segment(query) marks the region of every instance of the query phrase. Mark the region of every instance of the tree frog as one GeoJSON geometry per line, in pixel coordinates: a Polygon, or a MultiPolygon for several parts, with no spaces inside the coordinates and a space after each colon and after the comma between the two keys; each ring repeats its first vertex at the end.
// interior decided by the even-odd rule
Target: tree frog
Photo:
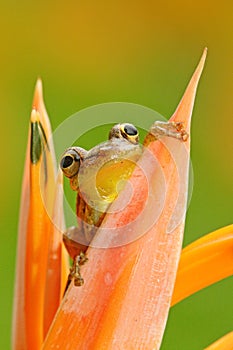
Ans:
{"type": "MultiPolygon", "coordinates": [[[[102,222],[109,206],[117,196],[124,182],[119,180],[128,180],[142,152],[142,148],[139,143],[139,134],[137,128],[133,125],[129,123],[124,123],[113,126],[109,133],[109,140],[96,146],[88,151],[79,147],[71,147],[67,149],[61,157],[60,166],[64,174],[70,181],[70,185],[73,190],[77,192],[76,216],[77,214],[78,227],[70,227],[63,235],[63,240],[67,250],[73,261],[73,265],[70,270],[67,285],[74,279],[75,286],[81,286],[84,282],[80,272],[80,266],[87,262],[86,251],[98,228],[102,222]]],[[[152,126],[145,142],[152,138],[157,139],[162,136],[167,136],[186,141],[188,136],[181,123],[177,122],[168,122],[156,121],[152,126]]]]}

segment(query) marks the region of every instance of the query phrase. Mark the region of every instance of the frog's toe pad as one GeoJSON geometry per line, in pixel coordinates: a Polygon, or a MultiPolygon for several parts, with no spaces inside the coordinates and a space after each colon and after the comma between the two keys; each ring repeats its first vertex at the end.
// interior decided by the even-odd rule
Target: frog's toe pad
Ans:
{"type": "Polygon", "coordinates": [[[82,286],[84,283],[84,279],[80,276],[78,276],[74,278],[74,285],[77,286],[82,286]]]}

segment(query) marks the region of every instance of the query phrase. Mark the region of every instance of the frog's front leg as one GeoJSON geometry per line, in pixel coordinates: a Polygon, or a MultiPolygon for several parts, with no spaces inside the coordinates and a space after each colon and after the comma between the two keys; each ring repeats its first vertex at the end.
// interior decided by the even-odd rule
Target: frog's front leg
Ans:
{"type": "Polygon", "coordinates": [[[68,228],[63,234],[63,241],[68,252],[73,261],[72,267],[70,268],[70,272],[68,278],[65,293],[72,280],[74,280],[74,282],[75,286],[79,286],[83,285],[84,281],[81,275],[80,269],[81,267],[88,259],[85,252],[86,252],[88,245],[89,244],[84,241],[83,233],[79,230],[79,228],[73,226],[73,227],[68,228]],[[81,244],[83,243],[87,243],[85,244],[81,244]]]}
{"type": "Polygon", "coordinates": [[[157,139],[158,139],[162,136],[167,136],[172,137],[178,139],[182,141],[186,141],[188,138],[188,134],[184,128],[182,122],[170,122],[156,121],[152,126],[150,130],[150,133],[157,139]]]}

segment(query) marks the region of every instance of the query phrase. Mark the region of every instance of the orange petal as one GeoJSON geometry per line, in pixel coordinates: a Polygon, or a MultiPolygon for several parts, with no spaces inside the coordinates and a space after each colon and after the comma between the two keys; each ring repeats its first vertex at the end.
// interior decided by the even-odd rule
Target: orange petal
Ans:
{"type": "MultiPolygon", "coordinates": [[[[25,300],[25,263],[26,245],[25,247],[27,228],[28,217],[30,198],[30,190],[28,185],[30,176],[30,147],[27,147],[26,160],[25,159],[24,173],[22,187],[19,224],[18,231],[17,257],[16,262],[16,275],[15,280],[14,303],[13,321],[12,342],[12,346],[14,350],[20,350],[27,349],[26,330],[25,300]]],[[[29,136],[28,145],[30,144],[30,134],[29,136]]]]}
{"type": "MultiPolygon", "coordinates": [[[[61,307],[49,332],[43,349],[49,349],[57,347],[69,349],[81,349],[85,348],[98,349],[158,349],[161,342],[168,314],[181,249],[187,193],[189,158],[189,142],[185,143],[172,139],[164,138],[163,140],[150,143],[139,163],[143,170],[136,168],[129,182],[111,207],[112,210],[120,207],[123,200],[130,198],[128,205],[122,210],[112,214],[108,213],[106,219],[98,231],[88,252],[89,262],[84,266],[82,271],[85,282],[84,286],[78,288],[71,285],[65,297],[61,307]],[[158,166],[151,162],[151,158],[156,158],[165,177],[166,195],[162,213],[157,221],[145,233],[145,224],[149,218],[153,218],[156,206],[163,197],[158,185],[158,166]],[[126,243],[127,235],[139,236],[143,235],[129,244],[118,244],[121,240],[126,243]],[[141,214],[141,219],[127,231],[127,224],[141,214]],[[111,249],[101,249],[96,247],[107,247],[111,249]],[[151,199],[150,205],[144,204],[151,199]],[[123,231],[119,230],[119,226],[123,226],[123,231]],[[149,197],[147,180],[149,180],[149,197]],[[112,226],[115,230],[111,231],[112,226]]],[[[178,108],[170,120],[183,122],[188,130],[191,116],[196,89],[204,64],[206,53],[206,49],[178,108]]]]}
{"type": "MultiPolygon", "coordinates": [[[[50,234],[53,230],[53,223],[50,219],[53,215],[53,210],[55,183],[55,176],[54,157],[52,140],[50,138],[51,130],[42,99],[41,81],[38,81],[36,88],[31,118],[28,143],[22,194],[19,227],[18,252],[16,270],[15,298],[14,303],[13,338],[13,349],[40,349],[44,339],[44,314],[45,292],[46,279],[48,268],[48,257],[50,246],[50,234]]],[[[61,234],[59,240],[61,246],[61,234]]]]}
{"type": "Polygon", "coordinates": [[[52,221],[53,225],[48,226],[50,239],[47,263],[47,271],[45,289],[44,312],[44,335],[46,335],[49,328],[52,322],[58,307],[63,296],[67,280],[67,276],[69,272],[68,260],[68,256],[67,252],[63,249],[62,238],[62,234],[65,229],[63,209],[63,180],[62,173],[59,171],[56,184],[56,190],[54,202],[54,208],[52,217],[52,221]]]}
{"type": "Polygon", "coordinates": [[[204,349],[207,350],[232,350],[233,348],[233,331],[220,338],[215,342],[206,348],[204,349]]]}
{"type": "Polygon", "coordinates": [[[233,274],[233,225],[228,226],[215,231],[199,239],[183,249],[181,256],[172,301],[172,305],[173,305],[192,294],[216,282],[233,274]]]}
{"type": "MultiPolygon", "coordinates": [[[[48,184],[48,197],[45,193],[47,211],[51,211],[52,221],[56,226],[49,225],[53,232],[50,232],[51,239],[50,246],[50,250],[48,260],[48,273],[45,294],[50,293],[50,297],[52,301],[54,289],[49,287],[49,281],[51,282],[50,276],[56,279],[60,276],[61,277],[60,286],[61,284],[60,295],[61,298],[66,285],[69,268],[69,262],[68,255],[63,244],[60,248],[62,237],[61,231],[63,233],[65,224],[63,209],[63,178],[61,173],[59,171],[55,187],[55,197],[50,196],[53,184],[48,184]],[[59,268],[60,262],[56,256],[57,250],[61,248],[61,257],[62,261],[61,272],[59,268]]],[[[51,162],[56,172],[56,163],[51,126],[44,102],[43,95],[42,81],[38,78],[36,86],[33,103],[33,108],[39,111],[41,116],[46,135],[48,135],[48,140],[50,151],[51,162]]],[[[45,304],[45,317],[48,313],[47,306],[45,304]]],[[[55,310],[55,305],[52,306],[55,310]]],[[[50,318],[53,318],[51,314],[50,318]]]]}

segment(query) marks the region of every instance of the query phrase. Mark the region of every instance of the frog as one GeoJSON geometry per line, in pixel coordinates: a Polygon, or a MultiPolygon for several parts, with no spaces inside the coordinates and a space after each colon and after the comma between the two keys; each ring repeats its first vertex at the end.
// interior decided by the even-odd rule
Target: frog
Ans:
{"type": "MultiPolygon", "coordinates": [[[[67,148],[63,154],[60,161],[60,167],[65,177],[69,179],[71,189],[77,193],[76,208],[77,226],[69,227],[63,234],[63,242],[70,256],[73,261],[68,278],[66,290],[73,279],[75,286],[82,286],[84,282],[81,272],[81,266],[88,262],[87,249],[90,245],[98,229],[101,225],[105,217],[109,207],[117,197],[119,193],[123,188],[126,182],[130,177],[143,151],[143,147],[139,144],[139,131],[133,124],[127,123],[120,123],[115,125],[110,129],[108,140],[96,146],[89,150],[75,146],[67,148]]],[[[181,122],[173,122],[155,121],[150,130],[144,142],[144,146],[153,141],[165,136],[175,138],[181,141],[187,141],[188,135],[181,122]]]]}

